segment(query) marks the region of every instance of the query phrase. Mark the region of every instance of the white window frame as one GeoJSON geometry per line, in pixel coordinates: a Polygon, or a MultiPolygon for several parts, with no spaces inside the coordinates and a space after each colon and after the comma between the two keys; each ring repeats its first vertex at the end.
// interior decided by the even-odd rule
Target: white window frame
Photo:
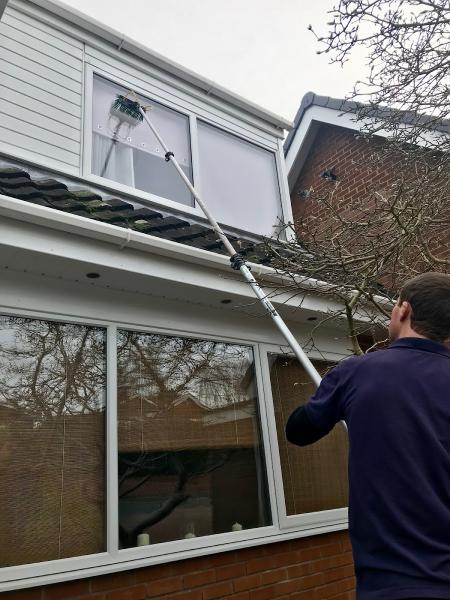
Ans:
{"type": "Polygon", "coordinates": [[[280,346],[263,344],[244,338],[211,334],[195,331],[172,329],[96,318],[88,314],[60,314],[50,310],[45,312],[28,309],[16,309],[0,304],[0,315],[4,315],[104,328],[106,332],[106,384],[105,449],[105,467],[106,551],[96,554],[0,568],[0,592],[117,572],[150,565],[243,548],[345,529],[347,525],[343,509],[337,511],[325,511],[292,517],[286,517],[284,506],[283,484],[281,474],[267,356],[268,352],[280,353],[280,346]],[[152,545],[119,550],[118,530],[119,512],[117,459],[118,455],[117,430],[117,333],[119,329],[164,335],[185,337],[246,345],[253,351],[258,401],[260,433],[263,446],[272,525],[257,528],[173,541],[152,545]]]}
{"type": "MultiPolygon", "coordinates": [[[[280,530],[287,530],[298,529],[305,530],[326,525],[332,526],[339,525],[348,526],[348,507],[291,515],[287,515],[281,465],[277,431],[268,356],[269,354],[284,355],[294,358],[291,348],[277,345],[260,344],[261,368],[265,400],[267,404],[268,422],[272,447],[272,457],[274,469],[275,486],[279,516],[280,530]]],[[[307,355],[312,360],[327,361],[326,355],[312,352],[307,355]]]]}
{"type": "MultiPolygon", "coordinates": [[[[127,80],[97,67],[86,63],[85,71],[83,105],[84,117],[83,133],[81,148],[81,166],[83,178],[94,185],[123,195],[156,209],[167,210],[203,219],[205,215],[195,201],[192,207],[100,176],[92,173],[92,116],[93,86],[94,76],[98,76],[127,89],[133,89],[137,93],[154,101],[188,118],[189,143],[191,154],[191,165],[193,184],[197,192],[201,195],[201,169],[199,157],[197,119],[273,154],[274,158],[282,219],[284,223],[292,222],[293,217],[284,158],[282,141],[274,138],[273,144],[265,143],[246,127],[242,123],[242,128],[229,126],[226,119],[221,120],[212,118],[210,114],[187,107],[181,98],[177,103],[172,99],[166,98],[135,81],[127,80]]],[[[246,229],[246,233],[262,235],[246,229]]],[[[226,227],[227,223],[221,223],[226,227]]]]}

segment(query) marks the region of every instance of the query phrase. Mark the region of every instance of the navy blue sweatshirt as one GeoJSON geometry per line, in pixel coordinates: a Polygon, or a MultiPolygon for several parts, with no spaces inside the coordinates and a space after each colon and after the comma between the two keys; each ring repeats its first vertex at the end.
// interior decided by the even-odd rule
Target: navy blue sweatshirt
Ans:
{"type": "Polygon", "coordinates": [[[345,360],[326,375],[316,393],[305,406],[297,409],[289,419],[286,429],[288,441],[300,445],[309,444],[324,436],[341,420],[346,420],[349,436],[349,527],[356,573],[358,600],[398,600],[406,598],[431,598],[450,599],[450,349],[441,344],[423,338],[400,338],[385,350],[345,360]]]}

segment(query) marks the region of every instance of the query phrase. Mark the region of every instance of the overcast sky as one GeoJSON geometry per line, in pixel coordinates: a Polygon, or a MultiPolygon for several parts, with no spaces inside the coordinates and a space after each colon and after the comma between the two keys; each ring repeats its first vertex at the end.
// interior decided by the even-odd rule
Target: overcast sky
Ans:
{"type": "Polygon", "coordinates": [[[325,30],[333,0],[127,0],[63,0],[69,5],[89,15],[178,63],[281,116],[293,120],[303,95],[308,91],[341,98],[351,90],[352,84],[363,76],[365,61],[361,55],[343,69],[336,65],[329,65],[327,55],[316,55],[318,45],[312,33],[306,30],[310,22],[318,32],[325,30]]]}

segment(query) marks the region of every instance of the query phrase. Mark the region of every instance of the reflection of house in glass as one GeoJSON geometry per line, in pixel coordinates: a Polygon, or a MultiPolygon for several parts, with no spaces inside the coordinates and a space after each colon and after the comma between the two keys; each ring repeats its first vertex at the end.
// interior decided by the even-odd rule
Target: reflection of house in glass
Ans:
{"type": "Polygon", "coordinates": [[[1,509],[0,540],[15,540],[12,545],[0,544],[0,564],[4,566],[49,560],[99,552],[104,549],[104,470],[105,466],[104,387],[104,332],[97,328],[28,319],[2,317],[0,323],[3,333],[0,348],[0,503],[1,509]]]}
{"type": "Polygon", "coordinates": [[[100,552],[104,549],[104,481],[102,476],[104,469],[104,414],[69,415],[38,420],[20,410],[0,409],[0,418],[5,425],[0,431],[0,503],[1,507],[0,536],[1,540],[14,540],[13,544],[0,544],[0,562],[2,566],[37,562],[100,552]]]}

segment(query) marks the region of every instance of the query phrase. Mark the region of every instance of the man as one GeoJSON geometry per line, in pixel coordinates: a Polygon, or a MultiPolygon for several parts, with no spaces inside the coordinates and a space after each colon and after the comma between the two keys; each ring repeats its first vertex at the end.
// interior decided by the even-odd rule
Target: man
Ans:
{"type": "Polygon", "coordinates": [[[356,573],[357,600],[450,599],[450,348],[446,345],[450,340],[450,274],[426,273],[415,278],[405,284],[393,309],[389,329],[391,343],[389,348],[363,356],[346,359],[326,375],[316,393],[303,407],[299,407],[289,418],[286,429],[287,440],[300,446],[312,443],[324,436],[342,419],[347,423],[349,438],[349,482],[350,488],[349,527],[356,573]]]}

